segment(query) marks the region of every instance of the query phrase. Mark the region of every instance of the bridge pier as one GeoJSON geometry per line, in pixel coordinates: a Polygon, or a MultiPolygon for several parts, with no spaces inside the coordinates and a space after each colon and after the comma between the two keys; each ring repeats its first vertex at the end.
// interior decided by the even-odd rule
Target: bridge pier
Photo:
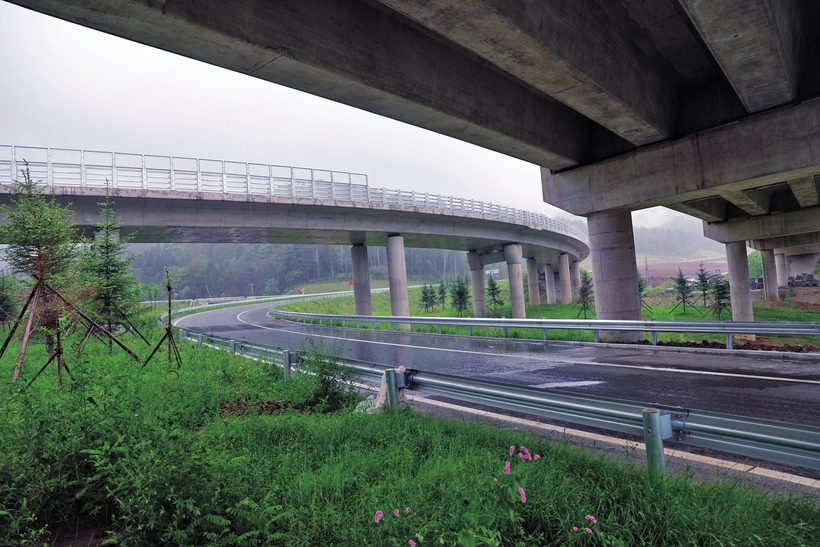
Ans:
{"type": "Polygon", "coordinates": [[[578,260],[570,260],[571,283],[572,289],[572,295],[575,300],[579,295],[579,290],[581,282],[580,268],[580,264],[578,260]]]}
{"type": "Polygon", "coordinates": [[[556,293],[555,286],[553,264],[544,264],[545,284],[545,290],[546,294],[547,304],[556,304],[556,293]]]}
{"type": "Polygon", "coordinates": [[[750,290],[748,260],[745,241],[725,242],[729,276],[732,316],[734,321],[753,321],[754,317],[750,290]]]}
{"type": "Polygon", "coordinates": [[[367,248],[364,244],[356,244],[351,247],[351,256],[353,279],[354,296],[356,315],[372,315],[372,309],[367,248]]]}
{"type": "Polygon", "coordinates": [[[391,234],[387,236],[386,245],[389,285],[389,289],[391,304],[391,312],[393,316],[398,316],[405,317],[410,315],[404,244],[403,236],[396,234],[391,234]]]}
{"type": "Polygon", "coordinates": [[[561,304],[571,304],[572,300],[571,277],[569,261],[569,255],[563,252],[559,257],[559,280],[561,295],[561,304]]]}
{"type": "Polygon", "coordinates": [[[761,255],[762,267],[764,282],[764,291],[766,300],[775,302],[779,301],[776,263],[773,249],[764,249],[760,251],[761,255]]]}
{"type": "Polygon", "coordinates": [[[777,281],[778,287],[787,287],[788,283],[788,277],[789,273],[788,268],[786,257],[784,253],[776,253],[775,258],[777,281]]]}
{"type": "Polygon", "coordinates": [[[540,305],[540,299],[539,278],[536,258],[528,258],[526,262],[527,267],[528,279],[529,302],[531,306],[535,306],[540,305]]]}
{"type": "MultiPolygon", "coordinates": [[[[596,318],[603,320],[641,320],[641,304],[638,286],[638,275],[635,254],[634,236],[630,210],[621,209],[600,212],[587,215],[592,262],[592,269],[595,291],[596,318]]],[[[601,333],[601,339],[637,341],[643,337],[641,332],[606,331],[601,333]]]]}
{"type": "Polygon", "coordinates": [[[484,267],[481,261],[481,256],[475,251],[469,251],[467,254],[467,261],[470,272],[474,317],[479,318],[486,317],[487,313],[485,287],[484,267]]]}
{"type": "Polygon", "coordinates": [[[508,267],[509,277],[509,285],[512,314],[512,318],[526,318],[526,315],[523,290],[523,281],[521,261],[522,261],[522,249],[520,244],[508,244],[503,247],[503,255],[508,267]]]}

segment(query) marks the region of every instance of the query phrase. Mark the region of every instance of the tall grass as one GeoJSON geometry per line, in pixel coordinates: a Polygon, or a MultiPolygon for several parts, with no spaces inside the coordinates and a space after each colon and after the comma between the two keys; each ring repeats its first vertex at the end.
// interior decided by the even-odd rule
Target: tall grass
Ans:
{"type": "MultiPolygon", "coordinates": [[[[229,403],[289,398],[303,408],[326,410],[327,392],[304,385],[335,373],[320,361],[317,376],[297,375],[295,382],[283,383],[280,368],[184,343],[182,368],[174,371],[158,360],[143,368],[120,354],[108,357],[106,348],[90,348],[82,358],[70,357],[71,379],[59,391],[51,369],[26,390],[19,384],[3,384],[0,396],[0,545],[35,544],[47,524],[80,515],[107,516],[112,542],[122,545],[273,545],[294,546],[425,545],[815,545],[820,526],[820,510],[809,500],[767,496],[739,484],[696,484],[685,474],[654,485],[639,467],[614,463],[550,441],[487,426],[435,419],[407,411],[372,415],[287,410],[275,415],[226,414],[221,411],[229,403]],[[510,455],[510,446],[526,445],[540,459],[525,461],[510,455]],[[504,475],[504,461],[511,461],[511,474],[504,475]],[[527,496],[522,504],[519,485],[527,496]],[[376,524],[377,510],[385,516],[376,524]]],[[[44,357],[42,347],[34,346],[28,362],[37,363],[44,357]]],[[[37,367],[26,366],[23,382],[37,367]]],[[[352,398],[332,407],[350,407],[352,398]]]]}

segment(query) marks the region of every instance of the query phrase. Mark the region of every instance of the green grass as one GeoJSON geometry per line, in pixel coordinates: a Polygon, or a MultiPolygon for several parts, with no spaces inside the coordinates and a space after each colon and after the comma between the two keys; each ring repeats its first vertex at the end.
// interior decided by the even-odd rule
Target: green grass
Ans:
{"type": "MultiPolygon", "coordinates": [[[[820,310],[793,308],[783,304],[772,305],[764,302],[754,302],[755,320],[760,321],[787,321],[820,322],[820,310]]],[[[355,315],[355,307],[353,296],[330,299],[326,299],[280,306],[280,310],[319,314],[355,315]]],[[[718,320],[709,310],[698,308],[694,310],[688,307],[685,314],[680,306],[673,311],[674,305],[651,306],[651,312],[643,309],[642,316],[644,320],[671,321],[693,321],[718,320]]],[[[574,319],[583,318],[578,304],[542,304],[538,306],[526,306],[527,318],[564,319],[574,319]]],[[[694,333],[659,333],[658,338],[660,342],[677,343],[709,341],[714,342],[725,342],[725,336],[720,334],[694,333]]],[[[449,307],[425,312],[419,308],[420,288],[408,290],[411,304],[411,315],[422,317],[456,317],[456,311],[449,307]]],[[[591,331],[552,329],[548,331],[548,339],[555,340],[592,342],[595,338],[591,331]]],[[[389,293],[372,294],[372,309],[375,316],[391,316],[389,293]]],[[[778,344],[805,345],[820,345],[820,341],[814,337],[765,337],[778,344]]],[[[507,338],[533,339],[540,340],[544,333],[539,329],[508,329],[507,338]]],[[[473,336],[499,337],[503,336],[501,328],[473,328],[473,336]]],[[[443,327],[442,334],[468,335],[467,328],[457,327],[443,327]]],[[[490,312],[503,317],[511,317],[511,311],[508,306],[490,312]]],[[[418,325],[417,332],[438,333],[436,327],[418,325]]],[[[501,281],[503,297],[509,306],[508,282],[501,281]]],[[[389,330],[389,323],[376,323],[376,329],[389,330]]],[[[595,319],[595,314],[587,314],[588,319],[595,319]]],[[[360,328],[370,328],[370,325],[360,324],[360,328]]],[[[651,336],[647,334],[644,339],[651,340],[651,336]]],[[[344,326],[356,326],[349,322],[344,326]]],[[[342,322],[334,322],[338,327],[342,322]]]]}
{"type": "MultiPolygon", "coordinates": [[[[744,546],[815,545],[820,528],[820,511],[810,500],[761,494],[741,484],[694,483],[688,475],[675,476],[658,485],[649,480],[644,469],[617,463],[523,433],[430,418],[408,411],[372,415],[341,413],[331,415],[289,412],[268,416],[224,417],[219,411],[227,403],[299,396],[299,389],[282,382],[279,368],[183,343],[183,368],[171,372],[161,358],[143,369],[117,352],[109,357],[103,348],[90,348],[83,358],[69,357],[73,378],[59,391],[51,368],[26,391],[18,384],[4,383],[0,395],[0,544],[32,544],[46,524],[79,515],[109,515],[113,537],[120,545],[406,546],[411,538],[419,545],[471,545],[468,531],[493,540],[485,545],[705,545],[744,546]],[[539,461],[525,461],[509,456],[509,446],[526,445],[539,461]],[[510,476],[503,473],[505,460],[512,462],[510,476]],[[375,511],[384,511],[384,520],[374,523],[375,511]],[[521,503],[518,486],[526,491],[526,503],[521,503]],[[594,515],[599,523],[591,525],[584,515],[594,515]],[[582,532],[589,525],[594,535],[582,532]]],[[[42,346],[34,346],[23,372],[26,381],[44,356],[42,346]]],[[[9,371],[8,355],[1,369],[9,371]]]]}

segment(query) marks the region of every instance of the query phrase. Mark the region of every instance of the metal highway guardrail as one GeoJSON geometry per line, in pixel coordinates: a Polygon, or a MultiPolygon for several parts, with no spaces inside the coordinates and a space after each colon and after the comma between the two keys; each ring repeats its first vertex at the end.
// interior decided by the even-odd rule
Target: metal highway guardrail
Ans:
{"type": "Polygon", "coordinates": [[[16,179],[21,179],[25,159],[34,181],[41,181],[48,186],[105,187],[110,184],[112,188],[224,193],[376,203],[429,208],[492,216],[500,219],[568,235],[588,244],[588,236],[575,227],[542,214],[476,200],[418,192],[371,187],[365,174],[297,167],[193,158],[82,150],[0,145],[0,184],[9,184],[16,179]]]}
{"type": "Polygon", "coordinates": [[[330,326],[334,322],[355,323],[357,329],[361,323],[370,324],[373,329],[376,323],[389,323],[392,330],[396,324],[406,325],[410,324],[414,333],[418,325],[436,326],[440,335],[444,326],[468,328],[468,336],[472,336],[473,328],[501,328],[505,339],[509,328],[542,329],[542,340],[548,340],[548,330],[552,329],[593,331],[595,343],[599,342],[600,331],[627,331],[650,332],[652,336],[652,344],[657,345],[657,334],[662,332],[714,334],[724,334],[726,338],[726,348],[731,350],[735,334],[759,334],[789,336],[820,336],[820,323],[811,322],[697,321],[653,321],[594,320],[525,319],[485,318],[444,318],[313,314],[278,310],[277,306],[294,302],[285,301],[271,305],[270,314],[283,319],[305,322],[317,321],[321,326],[326,320],[330,326]]]}
{"type": "MultiPolygon", "coordinates": [[[[663,463],[662,439],[672,439],[686,445],[711,449],[747,457],[820,470],[820,428],[683,408],[655,403],[649,404],[559,391],[408,369],[403,376],[396,374],[395,369],[381,365],[342,358],[340,364],[353,370],[360,376],[377,383],[385,374],[392,389],[404,388],[478,404],[614,431],[637,435],[643,434],[646,441],[650,469],[663,463]],[[646,416],[652,416],[655,422],[649,422],[646,416]],[[392,386],[389,378],[395,374],[392,386]]],[[[298,353],[208,334],[194,333],[180,328],[180,337],[202,344],[207,344],[237,354],[280,364],[289,378],[293,364],[298,368],[298,353]]],[[[398,400],[394,392],[391,399],[398,400]]]]}

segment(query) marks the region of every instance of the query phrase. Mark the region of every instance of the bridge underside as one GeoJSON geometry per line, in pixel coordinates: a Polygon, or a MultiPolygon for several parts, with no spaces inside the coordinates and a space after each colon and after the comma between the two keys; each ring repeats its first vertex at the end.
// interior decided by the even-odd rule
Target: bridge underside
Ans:
{"type": "MultiPolygon", "coordinates": [[[[234,1],[10,0],[15,3],[112,34],[351,105],[483,146],[542,166],[544,200],[590,220],[596,289],[613,297],[596,300],[599,318],[636,318],[640,308],[637,293],[622,286],[636,278],[630,211],[660,204],[699,217],[709,224],[705,233],[734,247],[750,240],[759,247],[789,248],[818,237],[820,228],[804,217],[819,218],[818,179],[820,172],[820,63],[820,4],[814,0],[524,0],[510,3],[485,0],[242,0],[234,1]]],[[[748,290],[734,283],[737,307],[748,290]]],[[[740,275],[747,266],[730,261],[730,268],[740,275]]],[[[747,319],[751,304],[734,315],[747,319]]]]}

